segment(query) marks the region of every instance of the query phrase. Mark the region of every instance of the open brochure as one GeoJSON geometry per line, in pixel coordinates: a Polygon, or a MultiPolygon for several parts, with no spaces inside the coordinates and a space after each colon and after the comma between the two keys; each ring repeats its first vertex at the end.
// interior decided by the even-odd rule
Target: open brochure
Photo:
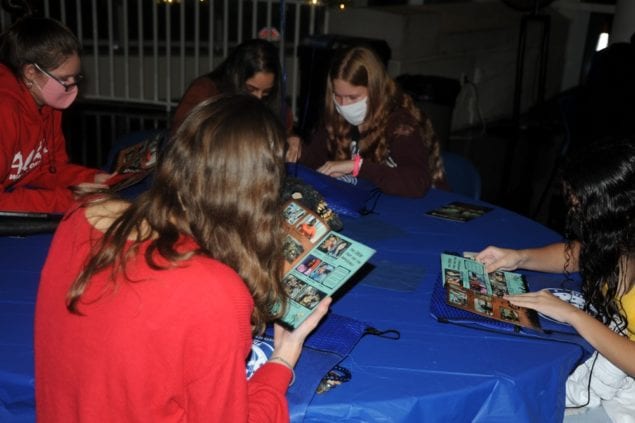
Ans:
{"type": "Polygon", "coordinates": [[[139,182],[148,176],[157,163],[159,141],[161,133],[157,135],[123,149],[117,155],[115,167],[115,174],[108,179],[105,183],[114,191],[119,191],[135,184],[139,182]]]}
{"type": "Polygon", "coordinates": [[[282,317],[282,322],[293,328],[301,324],[323,298],[331,295],[343,285],[375,253],[373,249],[329,229],[328,225],[314,213],[293,200],[285,204],[283,213],[287,235],[283,246],[284,264],[284,272],[283,285],[289,299],[286,314],[282,317]]]}
{"type": "Polygon", "coordinates": [[[446,301],[449,305],[500,321],[541,331],[537,313],[533,310],[513,305],[502,297],[506,294],[520,294],[528,291],[526,282],[523,275],[517,273],[502,271],[487,273],[483,264],[469,258],[448,254],[441,254],[442,279],[446,294],[446,301]]]}

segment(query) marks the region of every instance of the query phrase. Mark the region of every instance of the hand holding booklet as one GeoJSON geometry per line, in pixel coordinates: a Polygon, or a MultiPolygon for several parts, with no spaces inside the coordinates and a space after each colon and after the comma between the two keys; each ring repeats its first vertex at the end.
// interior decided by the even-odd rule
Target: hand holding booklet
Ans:
{"type": "Polygon", "coordinates": [[[520,294],[528,291],[526,282],[523,275],[517,273],[502,271],[487,273],[483,264],[478,262],[473,259],[449,254],[441,254],[442,279],[446,297],[446,303],[452,306],[493,319],[508,323],[541,331],[537,313],[533,310],[513,305],[507,300],[502,297],[507,294],[520,294]]]}
{"type": "Polygon", "coordinates": [[[295,329],[310,315],[321,300],[337,291],[344,283],[372,257],[374,250],[339,233],[330,230],[327,224],[316,214],[294,201],[289,201],[283,209],[283,213],[287,235],[283,246],[284,266],[283,284],[288,298],[287,312],[280,321],[295,329]]]}

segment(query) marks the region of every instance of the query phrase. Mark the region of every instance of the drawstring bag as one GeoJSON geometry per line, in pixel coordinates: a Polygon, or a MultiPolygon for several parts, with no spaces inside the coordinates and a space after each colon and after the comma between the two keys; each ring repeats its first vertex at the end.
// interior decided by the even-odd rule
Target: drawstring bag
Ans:
{"type": "MultiPolygon", "coordinates": [[[[306,409],[317,392],[324,392],[340,383],[344,383],[353,377],[347,369],[339,365],[343,359],[347,357],[362,337],[366,335],[373,335],[385,337],[391,339],[399,339],[399,334],[396,330],[380,331],[363,322],[330,312],[316,329],[305,341],[301,356],[294,369],[295,375],[295,381],[289,388],[287,394],[291,421],[301,421],[306,413],[306,409]]],[[[248,379],[262,365],[267,361],[273,351],[273,327],[269,326],[263,336],[258,336],[253,340],[252,351],[247,364],[247,375],[248,379]]]]}
{"type": "Polygon", "coordinates": [[[340,215],[351,217],[359,217],[373,212],[376,204],[381,194],[378,188],[369,181],[357,178],[357,184],[353,185],[321,173],[297,163],[286,163],[287,177],[299,179],[310,185],[323,196],[331,209],[340,215]]]}
{"type": "Polygon", "coordinates": [[[430,314],[438,321],[442,323],[450,323],[470,328],[501,333],[507,333],[514,336],[521,336],[531,338],[537,338],[550,341],[570,343],[580,347],[583,359],[587,358],[594,350],[590,344],[578,335],[576,330],[572,326],[540,317],[541,331],[527,329],[520,326],[492,319],[448,305],[445,300],[446,296],[442,281],[443,276],[439,275],[432,292],[430,307],[430,314]]]}
{"type": "Polygon", "coordinates": [[[492,319],[451,306],[446,303],[446,292],[442,282],[441,275],[439,277],[435,283],[431,299],[430,311],[432,316],[438,321],[446,323],[455,323],[470,326],[480,327],[486,329],[508,332],[517,332],[521,330],[519,326],[492,319]]]}

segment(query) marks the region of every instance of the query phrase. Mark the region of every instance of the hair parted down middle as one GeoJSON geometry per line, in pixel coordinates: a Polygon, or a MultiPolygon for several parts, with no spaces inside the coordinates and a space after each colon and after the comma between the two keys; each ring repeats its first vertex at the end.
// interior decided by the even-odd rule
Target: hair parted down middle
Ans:
{"type": "Polygon", "coordinates": [[[218,96],[202,103],[193,110],[169,143],[160,159],[152,187],[127,208],[112,224],[68,293],[68,308],[77,313],[77,303],[93,274],[112,266],[113,276],[125,272],[126,259],[136,252],[142,242],[151,241],[144,258],[152,268],[162,269],[154,258],[158,254],[173,264],[199,254],[211,257],[233,268],[245,282],[255,302],[251,325],[255,332],[261,331],[266,323],[278,317],[284,308],[274,315],[271,308],[280,300],[285,305],[282,284],[282,254],[283,228],[280,204],[280,191],[284,175],[283,157],[284,131],[276,116],[259,99],[246,95],[218,96]],[[191,236],[199,246],[198,250],[184,253],[177,251],[175,247],[182,234],[191,236]],[[130,249],[126,247],[126,241],[130,234],[138,234],[130,249]]]}
{"type": "Polygon", "coordinates": [[[271,42],[260,39],[251,39],[239,44],[219,66],[207,75],[216,82],[223,93],[247,93],[245,84],[247,80],[262,72],[272,74],[274,78],[270,94],[260,100],[266,103],[274,112],[279,113],[280,105],[280,81],[281,69],[278,50],[271,42]]]}
{"type": "Polygon", "coordinates": [[[386,129],[389,116],[398,106],[404,109],[413,117],[413,126],[410,130],[420,130],[429,153],[429,167],[433,184],[437,185],[444,179],[445,174],[440,152],[440,143],[433,129],[430,119],[417,108],[410,97],[404,93],[387,72],[382,62],[371,49],[364,47],[354,47],[340,51],[332,62],[326,84],[325,107],[324,121],[328,136],[328,150],[335,160],[344,160],[350,156],[350,125],[338,114],[333,103],[333,81],[338,78],[355,86],[365,86],[368,90],[368,110],[364,125],[361,131],[359,147],[361,156],[377,163],[382,163],[389,154],[386,136],[386,129]]]}

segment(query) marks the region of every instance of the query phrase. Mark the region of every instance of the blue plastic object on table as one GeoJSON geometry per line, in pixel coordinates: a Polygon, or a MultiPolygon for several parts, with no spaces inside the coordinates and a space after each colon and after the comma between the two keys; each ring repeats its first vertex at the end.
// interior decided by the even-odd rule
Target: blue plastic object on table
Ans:
{"type": "Polygon", "coordinates": [[[286,163],[286,172],[289,177],[297,178],[302,180],[313,187],[324,197],[330,208],[341,216],[358,217],[365,214],[374,207],[375,202],[378,198],[380,194],[379,190],[369,181],[358,177],[356,186],[354,185],[320,173],[306,166],[296,163],[286,163]]]}
{"type": "MultiPolygon", "coordinates": [[[[466,223],[454,222],[427,216],[425,212],[450,202],[467,199],[454,193],[432,190],[423,199],[409,199],[381,196],[373,214],[357,218],[344,217],[344,233],[376,249],[370,268],[356,276],[335,297],[333,311],[383,329],[393,328],[401,331],[401,339],[397,341],[373,337],[363,337],[342,364],[352,372],[352,379],[324,394],[314,396],[303,418],[304,422],[345,421],[437,422],[468,421],[561,422],[564,414],[564,384],[568,375],[586,354],[587,345],[577,336],[546,338],[535,338],[513,334],[492,332],[438,322],[430,314],[430,298],[440,270],[440,251],[477,251],[491,244],[515,248],[540,245],[560,240],[557,234],[528,219],[498,207],[478,219],[466,223]]],[[[0,286],[0,422],[34,422],[33,373],[33,313],[39,275],[51,239],[51,235],[36,235],[23,238],[0,237],[0,258],[3,275],[0,286]]],[[[528,273],[527,279],[531,290],[561,285],[563,276],[528,273]]]]}

